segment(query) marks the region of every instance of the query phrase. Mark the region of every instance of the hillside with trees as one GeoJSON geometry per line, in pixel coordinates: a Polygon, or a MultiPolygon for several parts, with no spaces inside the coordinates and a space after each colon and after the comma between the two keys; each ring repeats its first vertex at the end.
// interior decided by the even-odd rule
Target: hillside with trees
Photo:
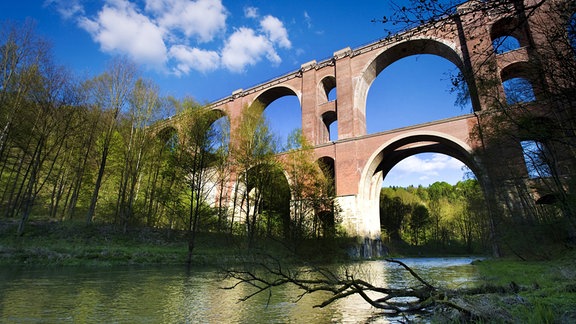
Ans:
{"type": "Polygon", "coordinates": [[[380,212],[382,231],[385,244],[395,247],[410,247],[409,252],[423,254],[430,251],[453,253],[486,253],[489,249],[489,226],[483,193],[476,179],[469,179],[453,185],[443,182],[436,182],[428,187],[394,187],[382,188],[380,199],[380,212]]]}

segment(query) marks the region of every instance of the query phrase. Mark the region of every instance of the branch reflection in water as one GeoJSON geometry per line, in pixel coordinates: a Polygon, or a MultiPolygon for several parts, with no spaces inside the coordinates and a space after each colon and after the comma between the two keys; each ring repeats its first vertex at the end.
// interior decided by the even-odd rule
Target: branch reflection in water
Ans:
{"type": "MultiPolygon", "coordinates": [[[[313,308],[330,296],[324,293],[303,296],[297,303],[295,302],[302,293],[295,285],[276,287],[271,295],[261,294],[245,302],[238,301],[253,291],[249,286],[225,291],[221,287],[233,285],[234,281],[230,279],[223,280],[221,270],[213,268],[192,268],[189,272],[183,267],[147,267],[91,268],[74,267],[70,268],[34,269],[0,268],[0,322],[53,322],[66,323],[79,322],[198,323],[213,323],[217,322],[236,323],[305,322],[315,323],[324,322],[357,322],[386,323],[395,319],[382,316],[382,311],[372,307],[359,296],[352,296],[337,301],[324,308],[313,308]]],[[[476,274],[469,258],[450,258],[446,259],[404,259],[406,263],[435,285],[452,285],[456,288],[473,284],[476,274]]],[[[404,280],[413,280],[397,267],[382,260],[361,262],[342,266],[332,266],[334,270],[345,268],[375,285],[402,285],[404,280]]]]}

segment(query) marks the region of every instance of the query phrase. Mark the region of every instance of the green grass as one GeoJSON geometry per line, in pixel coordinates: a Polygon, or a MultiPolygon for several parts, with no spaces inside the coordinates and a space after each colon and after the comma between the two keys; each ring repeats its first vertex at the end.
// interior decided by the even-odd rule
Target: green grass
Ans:
{"type": "MultiPolygon", "coordinates": [[[[185,264],[187,256],[187,241],[184,232],[145,228],[130,228],[126,234],[119,228],[105,224],[86,225],[82,223],[66,222],[32,222],[27,225],[24,235],[20,237],[16,236],[16,223],[3,221],[0,225],[0,264],[26,265],[77,265],[100,266],[143,264],[185,264]]],[[[317,240],[306,241],[298,247],[298,256],[294,256],[281,242],[269,239],[259,240],[257,248],[247,249],[245,238],[216,233],[198,233],[192,260],[193,264],[219,266],[234,263],[242,262],[246,259],[253,259],[255,254],[268,254],[277,256],[284,261],[293,261],[299,258],[316,262],[340,261],[347,258],[345,246],[350,243],[351,239],[317,240]]]]}
{"type": "Polygon", "coordinates": [[[550,261],[487,260],[476,264],[485,286],[501,286],[511,288],[507,293],[486,294],[478,298],[490,304],[493,312],[500,312],[502,321],[509,320],[520,323],[559,323],[576,322],[576,251],[567,251],[561,256],[550,261]]]}
{"type": "Polygon", "coordinates": [[[110,226],[88,226],[70,223],[51,223],[43,222],[29,224],[24,235],[20,237],[15,235],[15,225],[5,224],[0,230],[0,264],[31,265],[103,265],[128,264],[172,264],[181,263],[185,260],[186,244],[177,240],[166,240],[157,233],[152,233],[148,236],[142,232],[132,232],[125,234],[110,226]]]}

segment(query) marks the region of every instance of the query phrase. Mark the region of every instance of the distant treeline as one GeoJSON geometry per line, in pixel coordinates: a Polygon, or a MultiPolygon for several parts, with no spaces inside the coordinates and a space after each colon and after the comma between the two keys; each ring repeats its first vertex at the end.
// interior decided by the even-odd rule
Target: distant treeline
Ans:
{"type": "Polygon", "coordinates": [[[478,252],[483,251],[488,247],[489,233],[488,216],[486,212],[484,197],[480,186],[476,180],[470,179],[453,185],[443,182],[436,182],[428,187],[419,186],[382,188],[380,200],[380,215],[382,230],[385,242],[404,242],[414,246],[430,245],[441,248],[451,245],[456,245],[468,252],[478,252]]]}

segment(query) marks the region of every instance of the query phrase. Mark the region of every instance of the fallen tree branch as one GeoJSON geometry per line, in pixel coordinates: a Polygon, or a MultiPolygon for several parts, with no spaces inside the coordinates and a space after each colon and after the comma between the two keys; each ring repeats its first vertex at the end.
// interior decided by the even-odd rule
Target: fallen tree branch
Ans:
{"type": "Polygon", "coordinates": [[[396,263],[400,265],[405,269],[415,278],[420,282],[427,287],[432,290],[436,290],[436,288],[423,279],[415,272],[409,267],[404,263],[398,260],[392,259],[385,259],[385,261],[392,263],[396,263]]]}
{"type": "Polygon", "coordinates": [[[465,308],[453,302],[446,300],[447,294],[430,284],[404,263],[398,260],[386,259],[387,262],[398,264],[407,271],[421,284],[417,287],[390,288],[374,286],[367,281],[355,277],[346,270],[344,274],[340,275],[334,272],[324,268],[308,266],[285,269],[278,260],[271,258],[266,262],[247,265],[252,270],[226,270],[226,277],[237,280],[234,284],[223,289],[232,289],[244,283],[255,288],[254,292],[247,294],[239,300],[245,301],[255,296],[267,291],[270,299],[272,288],[292,283],[302,291],[296,298],[296,302],[306,295],[322,291],[331,293],[331,296],[313,307],[323,308],[339,300],[354,295],[358,295],[373,307],[384,310],[391,314],[407,314],[425,311],[439,305],[454,309],[469,317],[474,315],[473,311],[465,308]]]}
{"type": "Polygon", "coordinates": [[[419,282],[416,287],[383,287],[375,286],[366,280],[356,277],[347,269],[342,273],[319,267],[305,266],[283,267],[281,263],[276,259],[269,257],[266,262],[249,263],[241,270],[230,269],[225,271],[226,277],[236,280],[233,284],[222,289],[233,289],[243,284],[254,287],[255,290],[242,297],[239,301],[246,301],[257,295],[268,292],[268,303],[271,297],[273,288],[290,284],[297,287],[302,291],[296,296],[295,303],[307,295],[319,292],[327,292],[332,294],[314,307],[323,308],[339,300],[354,295],[358,295],[373,307],[382,310],[391,315],[405,315],[442,310],[453,310],[462,316],[458,320],[472,320],[489,321],[494,318],[498,319],[495,314],[483,312],[481,307],[475,309],[474,304],[470,304],[466,301],[466,297],[485,294],[502,294],[515,293],[519,290],[504,286],[494,286],[470,288],[465,288],[457,290],[442,289],[431,284],[403,262],[391,258],[384,261],[399,265],[419,282]]]}

